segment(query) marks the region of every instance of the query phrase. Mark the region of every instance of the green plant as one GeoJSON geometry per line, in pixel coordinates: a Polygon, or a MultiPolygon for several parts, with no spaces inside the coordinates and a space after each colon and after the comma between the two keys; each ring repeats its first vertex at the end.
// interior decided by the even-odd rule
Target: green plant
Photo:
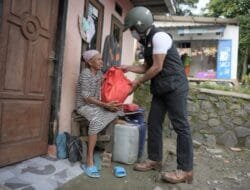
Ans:
{"type": "Polygon", "coordinates": [[[186,67],[190,66],[191,62],[191,57],[190,56],[186,56],[184,60],[184,66],[186,67]]]}
{"type": "Polygon", "coordinates": [[[249,80],[250,78],[248,74],[245,81],[243,86],[243,84],[238,88],[237,89],[229,86],[227,85],[213,83],[205,82],[202,83],[197,86],[190,85],[190,87],[199,88],[203,88],[215,90],[230,91],[241,93],[248,94],[250,94],[250,82],[249,84],[250,80],[249,80]]]}
{"type": "Polygon", "coordinates": [[[246,75],[244,75],[242,81],[242,85],[248,87],[250,87],[250,74],[246,75]]]}
{"type": "Polygon", "coordinates": [[[248,87],[241,87],[239,90],[239,92],[246,94],[250,94],[250,88],[248,87]]]}
{"type": "Polygon", "coordinates": [[[232,91],[233,89],[232,87],[224,85],[216,84],[217,83],[213,84],[212,84],[208,82],[203,82],[205,83],[201,83],[199,86],[200,88],[204,88],[218,90],[228,91],[232,91]]]}

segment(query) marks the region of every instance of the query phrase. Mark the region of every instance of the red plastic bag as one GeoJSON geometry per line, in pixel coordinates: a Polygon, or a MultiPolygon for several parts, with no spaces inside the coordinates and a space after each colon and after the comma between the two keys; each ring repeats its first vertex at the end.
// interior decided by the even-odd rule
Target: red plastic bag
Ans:
{"type": "Polygon", "coordinates": [[[112,67],[105,73],[104,78],[104,80],[101,89],[101,99],[103,102],[107,102],[116,101],[119,103],[123,103],[128,96],[132,89],[132,86],[131,81],[126,78],[122,69],[116,67],[112,67]]]}
{"type": "Polygon", "coordinates": [[[128,104],[124,104],[123,106],[123,109],[125,113],[129,112],[133,112],[138,111],[140,107],[136,104],[132,103],[128,104]]]}

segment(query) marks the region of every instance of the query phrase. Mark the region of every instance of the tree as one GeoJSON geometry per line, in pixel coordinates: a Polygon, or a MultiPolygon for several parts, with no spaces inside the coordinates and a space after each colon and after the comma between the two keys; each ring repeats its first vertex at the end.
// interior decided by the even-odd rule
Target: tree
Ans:
{"type": "Polygon", "coordinates": [[[223,16],[227,18],[233,18],[235,17],[239,19],[240,23],[240,34],[239,53],[238,76],[239,79],[241,79],[246,75],[248,74],[248,65],[250,65],[250,33],[250,1],[248,0],[211,0],[207,7],[208,12],[206,16],[212,16],[216,17],[223,16]]]}
{"type": "Polygon", "coordinates": [[[190,8],[196,8],[196,5],[194,4],[198,3],[199,0],[176,0],[177,6],[177,15],[192,15],[192,10],[191,12],[190,8]],[[184,9],[182,9],[180,7],[181,5],[185,5],[188,7],[184,9]]]}
{"type": "Polygon", "coordinates": [[[248,65],[250,66],[250,28],[250,12],[248,15],[242,16],[239,17],[240,21],[240,45],[239,58],[240,56],[239,63],[239,72],[240,70],[239,76],[242,81],[243,77],[249,73],[248,66],[248,65]]]}
{"type": "Polygon", "coordinates": [[[250,1],[248,0],[211,0],[207,7],[207,8],[209,11],[208,16],[216,16],[214,17],[220,16],[224,16],[228,18],[232,18],[236,17],[240,15],[245,15],[249,13],[250,7],[250,1]]]}

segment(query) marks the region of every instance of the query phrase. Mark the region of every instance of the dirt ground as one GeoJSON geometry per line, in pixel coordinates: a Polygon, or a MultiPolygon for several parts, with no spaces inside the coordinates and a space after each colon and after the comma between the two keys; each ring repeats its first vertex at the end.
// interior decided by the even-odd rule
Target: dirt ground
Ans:
{"type": "MultiPolygon", "coordinates": [[[[123,165],[119,163],[112,162],[113,166],[119,165],[124,166],[127,172],[127,176],[123,178],[116,178],[112,172],[112,168],[102,168],[101,174],[101,178],[97,179],[93,179],[89,178],[83,174],[75,178],[58,189],[61,190],[76,190],[80,189],[89,190],[160,190],[250,190],[250,150],[244,148],[233,150],[229,148],[218,146],[212,148],[204,145],[195,144],[194,153],[194,175],[195,173],[193,184],[187,184],[183,183],[179,184],[168,184],[159,179],[159,171],[141,172],[133,171],[133,165],[123,165]]],[[[164,139],[164,153],[165,151],[164,165],[162,171],[170,171],[175,169],[176,167],[175,141],[170,139],[164,139]]]]}

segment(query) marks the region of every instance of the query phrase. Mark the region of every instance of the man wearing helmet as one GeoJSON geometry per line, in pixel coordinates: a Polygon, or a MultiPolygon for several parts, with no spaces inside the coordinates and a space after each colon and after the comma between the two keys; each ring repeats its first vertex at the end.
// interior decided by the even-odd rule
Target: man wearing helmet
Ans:
{"type": "Polygon", "coordinates": [[[146,81],[151,80],[150,90],[153,95],[148,120],[148,160],[135,165],[134,169],[138,171],[147,171],[153,169],[160,169],[162,160],[163,145],[162,136],[162,125],[167,112],[177,136],[177,170],[173,172],[166,172],[162,173],[162,179],[168,182],[173,183],[187,182],[191,184],[193,177],[193,152],[191,132],[189,124],[187,120],[187,107],[188,81],[185,74],[183,65],[170,35],[153,26],[153,17],[150,11],[144,7],[133,7],[128,13],[125,18],[124,25],[124,31],[128,29],[131,31],[132,36],[138,40],[144,47],[144,56],[145,60],[144,64],[139,65],[121,66],[124,71],[128,71],[144,75],[140,78],[137,78],[132,82],[133,86],[133,90],[136,90],[140,85],[146,81]]]}

